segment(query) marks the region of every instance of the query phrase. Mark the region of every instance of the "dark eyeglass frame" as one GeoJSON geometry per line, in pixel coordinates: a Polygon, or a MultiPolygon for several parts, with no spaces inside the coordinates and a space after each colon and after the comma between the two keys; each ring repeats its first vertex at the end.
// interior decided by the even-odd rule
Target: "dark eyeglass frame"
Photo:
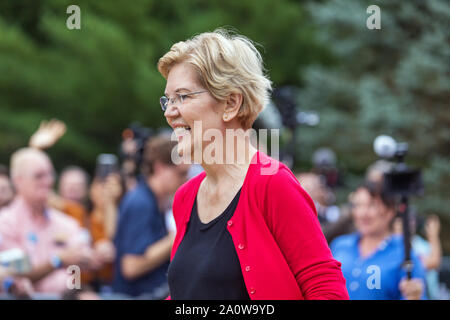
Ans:
{"type": "Polygon", "coordinates": [[[186,93],[176,93],[176,98],[169,98],[165,96],[165,95],[160,98],[160,103],[161,107],[164,112],[166,111],[168,106],[169,106],[169,103],[174,104],[178,102],[176,101],[180,101],[180,104],[182,104],[185,98],[190,96],[202,93],[207,92],[207,90],[203,90],[203,91],[192,92],[186,93]]]}

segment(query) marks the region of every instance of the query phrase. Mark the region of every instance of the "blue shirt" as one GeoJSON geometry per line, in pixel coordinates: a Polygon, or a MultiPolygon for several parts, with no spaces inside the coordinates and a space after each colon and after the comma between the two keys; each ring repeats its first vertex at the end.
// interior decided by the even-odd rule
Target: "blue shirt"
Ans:
{"type": "Polygon", "coordinates": [[[146,293],[151,293],[159,287],[167,283],[167,270],[169,261],[156,269],[138,278],[131,281],[125,279],[122,273],[120,262],[124,255],[129,254],[143,255],[148,247],[167,235],[165,224],[164,215],[159,210],[156,198],[152,191],[143,178],[140,178],[137,186],[125,195],[120,205],[117,229],[115,236],[114,243],[116,247],[116,256],[114,266],[114,270],[113,291],[126,294],[133,296],[137,296],[146,293]]]}
{"type": "MultiPolygon", "coordinates": [[[[430,270],[426,270],[427,291],[427,295],[429,299],[438,300],[440,299],[439,286],[439,275],[438,270],[432,269],[430,270]]],[[[413,249],[421,260],[422,262],[431,252],[431,248],[429,242],[424,239],[418,235],[414,235],[412,238],[412,247],[413,249]]]]}
{"type": "MultiPolygon", "coordinates": [[[[341,262],[341,268],[346,282],[346,286],[351,300],[397,300],[404,299],[400,291],[399,286],[400,281],[407,275],[402,266],[404,255],[403,236],[394,235],[384,239],[375,252],[364,258],[360,256],[359,245],[360,236],[358,232],[338,237],[331,243],[330,248],[335,259],[341,262]]],[[[412,278],[421,278],[425,286],[425,271],[423,266],[413,251],[411,257],[414,266],[412,272],[412,278]]],[[[425,288],[421,299],[426,299],[425,288]]]]}

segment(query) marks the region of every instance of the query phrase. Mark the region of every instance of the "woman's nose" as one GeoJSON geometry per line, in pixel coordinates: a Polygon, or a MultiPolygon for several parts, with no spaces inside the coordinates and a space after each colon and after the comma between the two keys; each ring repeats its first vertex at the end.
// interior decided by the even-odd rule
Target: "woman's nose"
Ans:
{"type": "Polygon", "coordinates": [[[178,108],[174,105],[168,105],[164,113],[164,115],[166,118],[170,118],[177,117],[179,114],[178,108]]]}

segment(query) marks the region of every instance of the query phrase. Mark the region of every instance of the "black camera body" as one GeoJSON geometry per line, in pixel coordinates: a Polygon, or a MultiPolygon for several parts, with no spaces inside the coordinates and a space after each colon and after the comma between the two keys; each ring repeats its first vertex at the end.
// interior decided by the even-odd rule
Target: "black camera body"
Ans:
{"type": "Polygon", "coordinates": [[[417,169],[412,169],[407,167],[403,168],[400,166],[394,168],[391,172],[386,173],[384,176],[384,189],[387,194],[404,195],[410,196],[423,194],[423,184],[422,180],[421,171],[417,169]]]}
{"type": "Polygon", "coordinates": [[[139,167],[142,160],[143,153],[145,145],[149,138],[155,134],[151,128],[144,127],[137,123],[132,123],[130,127],[124,130],[123,134],[123,138],[120,150],[120,155],[123,160],[130,160],[134,162],[137,168],[139,167]],[[127,143],[127,148],[124,143],[127,143]],[[132,147],[129,147],[130,143],[132,147]]]}
{"type": "Polygon", "coordinates": [[[424,188],[420,169],[411,168],[407,166],[404,160],[408,150],[408,143],[396,143],[394,139],[388,136],[379,136],[374,142],[374,148],[376,153],[381,156],[387,158],[395,159],[395,163],[390,170],[384,173],[383,182],[383,191],[386,195],[396,197],[399,201],[397,208],[397,215],[402,218],[404,250],[405,254],[403,267],[406,272],[408,280],[412,278],[413,263],[411,257],[411,242],[409,197],[423,194],[424,188]]]}
{"type": "Polygon", "coordinates": [[[402,196],[418,196],[423,195],[424,189],[421,170],[407,166],[404,160],[408,150],[408,143],[398,143],[394,156],[396,162],[390,171],[384,174],[384,182],[383,189],[386,194],[402,196]]]}

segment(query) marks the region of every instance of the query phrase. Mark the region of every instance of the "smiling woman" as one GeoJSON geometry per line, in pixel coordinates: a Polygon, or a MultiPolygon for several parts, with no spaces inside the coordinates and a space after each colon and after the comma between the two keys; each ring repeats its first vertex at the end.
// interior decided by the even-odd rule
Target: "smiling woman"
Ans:
{"type": "MultiPolygon", "coordinates": [[[[160,100],[162,108],[179,141],[178,151],[180,156],[185,157],[205,149],[210,141],[203,141],[203,135],[193,132],[194,121],[200,121],[196,129],[205,132],[214,128],[224,132],[226,128],[237,129],[241,128],[245,130],[249,129],[268,101],[271,88],[271,81],[263,74],[262,58],[250,40],[242,36],[230,36],[223,30],[219,30],[213,33],[205,33],[185,42],[180,42],[172,46],[171,50],[161,58],[158,64],[158,69],[167,80],[165,95],[160,100]]],[[[223,143],[222,149],[235,147],[226,144],[226,140],[222,139],[223,143]]]]}
{"type": "Polygon", "coordinates": [[[159,60],[158,69],[167,81],[165,93],[160,102],[166,118],[178,138],[178,154],[185,159],[198,159],[205,170],[178,189],[173,202],[173,212],[177,227],[168,274],[170,293],[172,299],[348,299],[339,262],[333,259],[319,224],[314,204],[292,173],[285,165],[257,150],[248,138],[253,123],[268,101],[272,83],[264,73],[262,59],[252,42],[243,36],[230,34],[223,30],[199,34],[190,40],[177,43],[159,60]],[[198,135],[197,129],[201,132],[218,132],[223,146],[215,162],[204,161],[205,157],[195,157],[196,152],[204,153],[212,142],[198,135]],[[230,131],[244,133],[229,135],[230,131]]]}
{"type": "MultiPolygon", "coordinates": [[[[240,35],[231,36],[224,30],[219,29],[212,33],[204,33],[190,40],[174,44],[169,52],[158,61],[158,71],[168,80],[169,74],[175,65],[183,62],[193,68],[194,74],[190,80],[197,82],[200,87],[206,89],[212,97],[222,102],[232,93],[238,93],[242,95],[241,105],[236,115],[244,129],[250,128],[259,113],[268,102],[271,88],[271,82],[263,72],[263,65],[261,56],[251,41],[245,37],[240,35]]],[[[171,89],[189,91],[185,88],[166,88],[171,89]]]]}

